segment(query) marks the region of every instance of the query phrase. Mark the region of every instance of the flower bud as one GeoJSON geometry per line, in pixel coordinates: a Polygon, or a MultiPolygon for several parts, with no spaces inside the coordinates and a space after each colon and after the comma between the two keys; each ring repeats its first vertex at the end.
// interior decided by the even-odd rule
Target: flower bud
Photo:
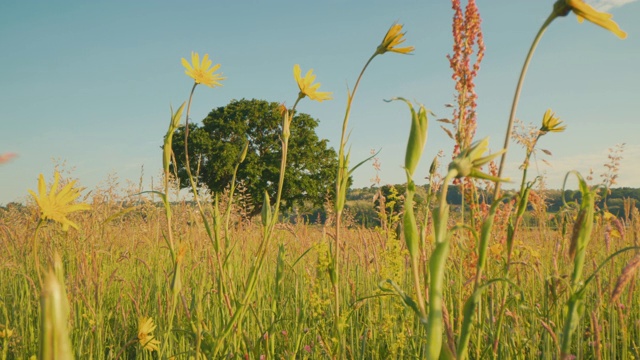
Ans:
{"type": "Polygon", "coordinates": [[[261,218],[263,226],[266,227],[271,223],[272,214],[271,211],[270,199],[268,194],[265,190],[264,195],[263,206],[261,212],[261,218]]]}
{"type": "Polygon", "coordinates": [[[51,360],[58,359],[73,359],[73,353],[68,335],[67,325],[68,319],[67,312],[68,306],[67,297],[63,287],[53,271],[49,271],[46,275],[44,280],[41,298],[41,316],[39,359],[51,360]]]}

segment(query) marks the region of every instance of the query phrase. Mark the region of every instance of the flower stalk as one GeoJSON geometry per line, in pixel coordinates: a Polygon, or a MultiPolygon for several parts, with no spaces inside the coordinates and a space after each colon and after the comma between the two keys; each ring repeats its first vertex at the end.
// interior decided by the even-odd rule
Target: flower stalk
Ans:
{"type": "Polygon", "coordinates": [[[298,64],[294,68],[294,78],[298,84],[300,91],[296,100],[291,110],[284,108],[282,112],[283,118],[281,136],[281,147],[282,151],[280,169],[280,173],[276,195],[275,203],[273,211],[271,211],[271,205],[268,194],[265,192],[262,212],[263,238],[258,248],[257,255],[251,268],[245,284],[245,292],[238,306],[229,321],[219,335],[213,351],[213,357],[217,356],[221,350],[225,340],[238,324],[242,321],[251,302],[251,299],[256,289],[257,281],[273,236],[273,231],[278,219],[287,161],[289,139],[290,137],[290,128],[297,105],[304,97],[319,101],[330,99],[330,93],[319,93],[317,90],[321,84],[311,84],[315,78],[310,70],[304,78],[300,77],[300,70],[298,64]]]}
{"type": "MultiPolygon", "coordinates": [[[[557,0],[550,15],[545,21],[539,30],[534,39],[523,65],[515,91],[511,109],[503,148],[508,150],[510,140],[516,115],[517,107],[525,77],[531,60],[537,46],[548,26],[558,17],[568,15],[572,10],[576,15],[580,23],[585,19],[612,32],[617,36],[622,39],[626,38],[626,33],[620,29],[618,25],[611,19],[612,15],[607,13],[599,12],[589,5],[580,0],[557,0]]],[[[502,176],[503,171],[506,159],[506,151],[501,158],[498,173],[498,177],[502,176]]],[[[493,199],[497,199],[500,194],[500,184],[496,182],[493,199]]]]}
{"type": "Polygon", "coordinates": [[[332,258],[331,277],[333,285],[334,297],[334,311],[335,335],[338,340],[338,344],[337,357],[341,357],[345,346],[342,331],[343,326],[341,316],[339,287],[340,281],[339,277],[340,263],[340,259],[342,216],[346,199],[346,194],[350,175],[362,162],[357,165],[353,168],[349,170],[350,151],[346,151],[346,147],[348,139],[347,130],[353,100],[358,89],[362,78],[369,65],[376,56],[391,52],[403,54],[411,54],[414,50],[413,46],[399,48],[398,46],[405,41],[402,24],[394,23],[387,32],[385,36],[380,44],[369,58],[363,67],[357,79],[352,91],[348,92],[347,97],[347,103],[343,122],[338,154],[338,165],[336,183],[336,196],[334,208],[336,213],[335,234],[335,240],[333,245],[332,258]]]}
{"type": "MultiPolygon", "coordinates": [[[[450,163],[447,174],[444,179],[439,197],[439,205],[434,211],[433,215],[435,238],[435,246],[429,261],[430,280],[429,287],[429,307],[427,323],[427,359],[432,360],[439,359],[442,348],[442,342],[444,326],[443,310],[444,304],[443,298],[445,266],[450,249],[450,242],[451,232],[448,228],[449,206],[446,200],[449,183],[455,178],[467,177],[492,180],[497,182],[508,181],[508,179],[497,178],[485,173],[480,170],[482,166],[490,162],[505,151],[504,149],[490,155],[484,155],[488,148],[488,139],[486,138],[472,144],[469,148],[463,149],[457,157],[450,163]]],[[[484,231],[490,230],[490,222],[488,228],[484,231]]]]}
{"type": "MultiPolygon", "coordinates": [[[[530,63],[536,48],[543,35],[547,28],[558,15],[554,10],[543,24],[536,35],[525,59],[518,81],[514,95],[511,108],[504,141],[503,147],[506,151],[501,155],[498,171],[498,177],[501,177],[503,173],[506,160],[507,152],[509,148],[510,140],[512,135],[518,104],[524,81],[530,63]]],[[[500,195],[501,186],[499,182],[496,182],[494,190],[493,199],[498,199],[500,195]]]]}

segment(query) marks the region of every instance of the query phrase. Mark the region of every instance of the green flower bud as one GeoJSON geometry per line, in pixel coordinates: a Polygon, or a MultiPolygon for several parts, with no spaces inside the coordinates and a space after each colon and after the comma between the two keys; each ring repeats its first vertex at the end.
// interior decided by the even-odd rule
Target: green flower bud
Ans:
{"type": "Polygon", "coordinates": [[[41,298],[41,317],[39,359],[51,360],[56,359],[73,359],[73,353],[68,335],[67,325],[68,319],[68,307],[67,296],[62,285],[53,271],[49,271],[45,276],[41,298]]]}
{"type": "Polygon", "coordinates": [[[265,190],[264,195],[263,206],[261,212],[261,218],[263,226],[266,227],[271,223],[272,214],[271,211],[270,199],[268,194],[265,190]]]}
{"type": "Polygon", "coordinates": [[[503,149],[493,154],[486,156],[482,156],[488,149],[488,138],[485,138],[472,144],[469,148],[462,150],[458,156],[449,164],[449,171],[454,171],[457,178],[467,177],[471,177],[490,180],[493,181],[509,181],[509,179],[498,178],[484,173],[480,171],[480,168],[505,152],[507,150],[503,149]]]}
{"type": "Polygon", "coordinates": [[[248,151],[249,145],[249,141],[245,139],[245,143],[243,149],[238,158],[238,163],[243,163],[246,158],[248,151]]]}
{"type": "Polygon", "coordinates": [[[405,156],[405,168],[411,178],[415,171],[421,157],[427,140],[428,120],[427,111],[423,105],[421,104],[417,113],[409,101],[400,97],[398,97],[391,100],[399,100],[403,101],[408,105],[411,112],[412,121],[411,126],[410,133],[405,156]]]}

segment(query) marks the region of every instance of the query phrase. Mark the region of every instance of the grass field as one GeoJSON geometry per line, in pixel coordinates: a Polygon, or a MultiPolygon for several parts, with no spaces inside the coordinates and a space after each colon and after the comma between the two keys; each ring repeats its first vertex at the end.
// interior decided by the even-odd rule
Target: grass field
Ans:
{"type": "Polygon", "coordinates": [[[298,104],[305,99],[318,101],[331,100],[332,93],[320,92],[311,69],[303,76],[299,64],[292,67],[298,95],[292,107],[280,106],[280,178],[273,199],[266,192],[260,215],[247,219],[237,191],[236,174],[247,155],[248,139],[239,155],[228,191],[206,196],[192,174],[188,156],[184,161],[185,178],[192,186],[188,202],[177,197],[173,135],[180,126],[188,126],[192,97],[198,85],[219,86],[224,79],[207,55],[182,59],[187,75],[195,81],[187,102],[172,112],[162,151],[162,182],[151,191],[124,189],[112,184],[83,194],[71,176],[61,176],[57,168],[50,182],[41,174],[27,204],[7,206],[0,211],[0,359],[430,359],[640,359],[640,297],[636,288],[640,263],[640,216],[634,200],[624,199],[622,213],[614,216],[601,201],[615,182],[622,150],[613,152],[601,183],[572,171],[566,178],[577,179],[579,196],[552,214],[546,209],[544,180],[527,172],[539,138],[566,130],[560,119],[548,108],[539,126],[517,126],[515,112],[529,63],[539,40],[553,20],[571,12],[623,38],[627,36],[609,16],[580,1],[558,0],[532,44],[518,83],[502,149],[491,154],[488,139],[475,140],[477,97],[472,84],[485,51],[475,1],[469,1],[464,13],[459,1],[454,0],[454,52],[449,58],[457,93],[452,119],[438,119],[455,144],[452,154],[436,157],[428,175],[429,187],[419,189],[413,180],[425,149],[431,113],[422,105],[395,97],[409,107],[411,120],[404,167],[407,179],[404,193],[379,194],[370,204],[377,217],[375,227],[356,226],[346,197],[352,171],[376,155],[353,166],[350,159],[348,122],[358,86],[370,62],[388,53],[411,54],[414,46],[405,46],[403,27],[395,22],[364,66],[348,96],[338,153],[335,192],[324,208],[328,220],[318,225],[285,217],[281,208],[292,123],[298,104]],[[525,153],[515,191],[501,191],[503,164],[512,140],[523,146],[525,153]],[[460,188],[463,205],[455,207],[446,199],[451,184],[460,188]],[[450,160],[442,171],[436,163],[450,160]]]}
{"type": "MultiPolygon", "coordinates": [[[[226,292],[235,300],[245,291],[244,282],[254,261],[261,232],[260,223],[234,222],[229,234],[231,253],[224,267],[224,277],[217,272],[215,253],[194,206],[180,204],[174,206],[175,232],[186,247],[183,263],[182,289],[174,305],[171,287],[173,267],[162,232],[167,232],[163,209],[149,202],[124,215],[109,219],[123,209],[117,202],[94,203],[91,210],[75,217],[80,230],[63,233],[55,223],[40,229],[41,259],[51,258],[54,250],[60,254],[65,274],[64,279],[70,305],[69,334],[76,358],[114,358],[122,351],[121,358],[155,358],[155,353],[143,350],[141,344],[127,345],[128,341],[138,338],[138,318],[151,317],[157,326],[153,333],[166,357],[191,358],[197,345],[205,356],[234,309],[221,295],[221,277],[228,283],[226,292]],[[171,308],[175,305],[175,315],[171,325],[171,308]]],[[[333,345],[328,247],[334,231],[330,228],[300,224],[283,224],[277,227],[274,246],[269,251],[245,320],[235,328],[222,349],[232,358],[325,358],[333,345]]],[[[557,230],[546,227],[523,231],[515,247],[511,275],[515,286],[493,285],[483,295],[477,308],[477,322],[471,336],[471,358],[484,358],[492,354],[502,291],[507,288],[502,340],[495,352],[499,358],[556,358],[564,319],[563,310],[570,294],[568,280],[573,265],[566,254],[570,241],[557,230]]],[[[342,306],[347,315],[344,333],[348,358],[421,358],[424,354],[425,329],[398,296],[392,296],[384,280],[390,279],[406,290],[412,287],[405,245],[383,230],[352,227],[344,232],[342,306]]],[[[3,332],[10,328],[13,334],[0,339],[2,359],[21,359],[37,354],[42,329],[38,319],[41,294],[30,241],[39,215],[33,207],[27,211],[10,210],[2,213],[0,250],[3,260],[0,269],[0,322],[3,332]]],[[[636,279],[617,303],[610,303],[610,295],[625,265],[633,255],[630,251],[604,266],[586,292],[585,313],[576,330],[574,351],[579,358],[638,359],[640,352],[640,297],[635,289],[636,279]]],[[[467,237],[455,236],[446,272],[444,297],[449,314],[447,325],[454,337],[460,332],[464,302],[473,291],[476,255],[467,237]]],[[[612,253],[637,242],[640,226],[635,217],[627,224],[625,236],[605,242],[604,227],[597,223],[587,256],[586,271],[590,273],[612,253]]],[[[492,251],[485,273],[488,278],[499,276],[504,267],[504,255],[492,251]]]]}

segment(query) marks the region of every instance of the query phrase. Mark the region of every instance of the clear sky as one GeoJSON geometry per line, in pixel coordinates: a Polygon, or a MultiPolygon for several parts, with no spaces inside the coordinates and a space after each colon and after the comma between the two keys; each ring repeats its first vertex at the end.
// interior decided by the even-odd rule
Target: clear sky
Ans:
{"type": "MultiPolygon", "coordinates": [[[[304,72],[313,67],[322,91],[333,91],[334,100],[321,103],[304,100],[297,109],[319,119],[318,135],[337,148],[349,85],[353,86],[359,71],[394,21],[404,24],[407,43],[416,47],[414,56],[388,53],[375,59],[366,74],[354,103],[350,125],[353,163],[368,156],[371,149],[381,149],[382,183],[402,183],[406,180],[402,168],[410,121],[407,105],[382,101],[398,95],[424,104],[439,117],[451,117],[451,110],[444,105],[454,101],[454,85],[446,57],[452,46],[450,2],[445,0],[365,1],[195,1],[0,1],[0,153],[13,152],[19,156],[0,166],[0,204],[24,200],[37,185],[38,173],[52,178],[54,164],[64,161],[82,186],[92,189],[114,173],[124,185],[127,179],[138,183],[143,165],[145,189],[149,189],[152,177],[160,179],[162,139],[170,120],[169,105],[176,107],[186,100],[193,80],[186,76],[179,60],[192,52],[208,53],[227,78],[219,88],[198,87],[192,108],[192,121],[200,121],[212,108],[226,105],[232,99],[255,98],[292,104],[299,92],[292,76],[293,64],[300,64],[304,72]]],[[[549,187],[560,187],[565,173],[570,170],[602,172],[609,147],[626,142],[618,186],[640,187],[640,122],[636,111],[640,100],[640,2],[625,0],[599,0],[592,3],[610,12],[629,37],[622,41],[609,32],[588,22],[579,24],[573,14],[553,22],[538,47],[525,84],[517,116],[524,121],[538,124],[546,108],[552,108],[568,127],[565,133],[543,137],[539,146],[553,152],[553,156],[539,154],[533,174],[547,174],[549,187]]],[[[524,57],[537,30],[549,14],[555,1],[478,0],[487,51],[477,79],[478,104],[478,138],[489,136],[492,150],[498,150],[502,142],[513,93],[524,57]]],[[[454,144],[432,120],[425,155],[416,176],[417,183],[426,175],[431,158],[441,149],[449,154],[454,144]]],[[[354,174],[355,187],[369,186],[376,172],[367,164],[354,174]]],[[[508,156],[507,175],[515,176],[523,154],[516,150],[508,156]]]]}

